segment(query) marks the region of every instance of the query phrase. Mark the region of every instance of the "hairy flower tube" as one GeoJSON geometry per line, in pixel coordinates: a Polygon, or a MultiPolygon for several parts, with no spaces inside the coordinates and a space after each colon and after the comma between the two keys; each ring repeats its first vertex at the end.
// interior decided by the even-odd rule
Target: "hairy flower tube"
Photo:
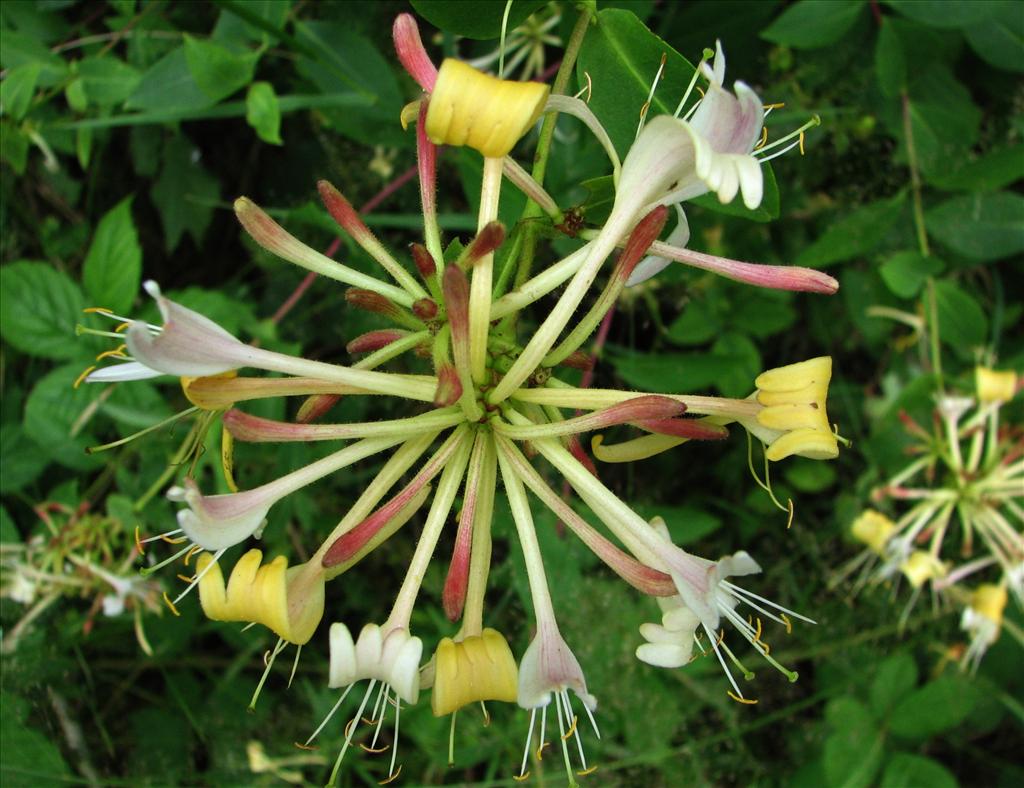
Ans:
{"type": "MultiPolygon", "coordinates": [[[[684,551],[600,480],[580,441],[612,427],[629,435],[623,443],[605,447],[600,459],[635,460],[684,445],[692,452],[705,440],[726,440],[735,423],[765,443],[767,458],[834,459],[839,449],[825,410],[832,360],[821,357],[764,372],[743,399],[575,386],[565,374],[587,363],[585,345],[645,257],[663,254],[756,286],[834,293],[834,279],[807,269],[692,257],[685,249],[657,241],[673,205],[707,191],[756,206],[762,193],[760,163],[752,153],[765,117],[759,98],[739,82],[733,94],[723,89],[724,55],[702,71],[709,90],[689,118],[651,118],[620,167],[612,148],[609,168],[619,177],[611,216],[603,225],[584,228],[575,250],[548,260],[527,236],[544,223],[555,234],[565,213],[512,155],[543,112],[571,111],[584,118],[606,150],[608,135],[581,101],[550,95],[546,85],[497,79],[451,59],[434,68],[411,17],[402,14],[393,29],[398,58],[425,92],[403,118],[415,126],[424,234],[405,255],[394,253],[372,233],[340,190],[323,181],[316,186],[328,215],[380,267],[370,275],[312,250],[246,196],[233,204],[241,227],[259,246],[281,259],[345,286],[346,308],[366,310],[390,324],[350,339],[351,360],[314,360],[249,344],[146,283],[164,318],[160,327],[127,320],[121,363],[138,373],[174,375],[200,415],[198,431],[221,424],[224,482],[233,491],[230,456],[250,443],[332,442],[341,446],[288,473],[235,492],[214,494],[186,471],[167,496],[179,504],[178,529],[161,537],[188,543],[166,562],[204,550],[195,578],[203,608],[211,619],[265,623],[284,643],[312,644],[325,607],[324,589],[414,522],[420,531],[388,611],[354,637],[341,622],[331,625],[329,686],[343,693],[306,744],[322,733],[355,684],[366,682],[365,695],[345,728],[330,782],[334,783],[346,752],[365,734],[370,753],[393,747],[385,782],[398,777],[397,732],[401,707],[416,704],[421,689],[430,689],[433,714],[454,716],[459,709],[487,701],[518,704],[530,717],[519,777],[526,778],[530,755],[542,749],[551,706],[569,782],[592,771],[580,737],[580,706],[598,739],[596,697],[612,688],[591,686],[556,617],[533,512],[548,509],[624,583],[661,604],[661,624],[644,624],[635,648],[641,662],[680,669],[697,653],[713,654],[726,670],[729,696],[748,704],[727,666],[751,675],[726,641],[726,621],[763,658],[794,681],[797,675],[775,661],[762,637],[762,617],[789,627],[796,614],[733,582],[762,570],[742,549],[715,562],[684,551]],[[282,556],[263,566],[259,549],[241,556],[225,585],[218,562],[229,549],[282,528],[276,504],[356,465],[374,468],[332,529],[325,528],[307,561],[291,568],[282,556]],[[487,619],[495,507],[507,504],[515,526],[514,540],[527,570],[535,632],[519,654],[487,619]],[[437,218],[437,154],[439,145],[466,145],[483,156],[480,208],[474,237],[444,240],[437,218]],[[410,634],[430,567],[445,571],[438,608],[452,626],[421,667],[428,633],[410,634]],[[402,412],[385,420],[331,423],[332,408],[341,396],[388,400],[402,412]],[[503,178],[534,199],[541,210],[510,228],[497,222],[503,178]],[[297,398],[286,419],[267,419],[248,410],[255,399],[297,398]],[[584,518],[552,487],[551,470],[597,519],[584,518]],[[394,740],[382,745],[382,720],[394,708],[394,740]],[[370,707],[372,735],[359,724],[370,707]],[[398,358],[410,372],[387,371],[398,358]]],[[[102,383],[128,376],[95,369],[85,379],[102,383]]]]}

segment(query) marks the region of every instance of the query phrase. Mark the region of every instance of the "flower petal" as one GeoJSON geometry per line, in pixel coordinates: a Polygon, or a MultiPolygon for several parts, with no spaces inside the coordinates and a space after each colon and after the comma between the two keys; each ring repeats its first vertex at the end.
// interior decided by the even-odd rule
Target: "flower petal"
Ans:
{"type": "Polygon", "coordinates": [[[85,382],[90,383],[121,382],[147,379],[161,376],[165,373],[151,368],[140,362],[134,361],[127,361],[96,369],[85,378],[85,382]]]}
{"type": "MultiPolygon", "coordinates": [[[[646,281],[659,273],[671,263],[670,259],[654,255],[648,255],[637,264],[626,283],[625,287],[631,287],[646,281]]],[[[666,240],[667,244],[676,247],[685,247],[691,237],[688,222],[680,204],[676,203],[675,207],[677,214],[677,224],[666,240]]]]}
{"type": "Polygon", "coordinates": [[[263,487],[247,492],[207,496],[201,494],[194,481],[186,478],[184,487],[172,487],[167,493],[168,500],[186,502],[190,508],[180,510],[177,516],[179,525],[189,539],[207,550],[215,551],[238,544],[256,532],[262,524],[270,507],[278,496],[269,496],[263,487]]]}

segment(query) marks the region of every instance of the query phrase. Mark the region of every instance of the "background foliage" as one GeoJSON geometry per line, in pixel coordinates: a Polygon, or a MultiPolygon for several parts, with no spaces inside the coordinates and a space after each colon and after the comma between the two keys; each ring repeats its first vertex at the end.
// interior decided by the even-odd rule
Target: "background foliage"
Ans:
{"type": "MultiPolygon", "coordinates": [[[[897,417],[901,408],[927,419],[935,380],[924,338],[926,296],[933,291],[948,381],[968,389],[972,364],[986,348],[1007,368],[1023,369],[1021,253],[1024,249],[1023,13],[1014,2],[605,2],[583,45],[576,76],[593,81],[592,106],[624,152],[663,52],[669,64],[656,100],[673,105],[691,75],[686,63],[721,37],[729,58],[729,78],[748,81],[766,101],[786,103],[769,118],[774,137],[818,113],[823,125],[808,135],[806,154],[774,161],[778,189],[753,216],[731,216],[707,199],[690,211],[693,248],[736,258],[824,267],[842,282],[834,298],[754,290],[675,265],[619,304],[597,380],[657,390],[744,396],[761,369],[828,352],[837,362],[829,412],[855,444],[836,464],[783,463],[776,494],[798,501],[793,529],[748,480],[744,441],[677,451],[633,468],[603,468],[602,478],[672,524],[675,540],[708,557],[746,548],[767,568],[762,588],[821,622],[775,642],[778,654],[802,673],[796,685],[761,670],[755,708],[733,704],[711,659],[674,672],[651,669],[632,658],[635,630],[653,606],[628,594],[583,550],[540,522],[557,608],[602,709],[595,784],[1020,785],[1021,651],[1004,636],[972,678],[956,670],[956,615],[920,604],[901,637],[895,624],[904,601],[879,588],[854,598],[826,587],[829,574],[857,549],[844,534],[872,488],[900,467],[904,442],[897,417]],[[876,307],[888,307],[918,321],[880,319],[876,307]]],[[[160,383],[70,387],[103,345],[74,333],[86,305],[154,318],[138,293],[141,278],[155,278],[177,299],[270,348],[343,361],[345,341],[376,324],[345,305],[342,290],[320,281],[286,316],[277,311],[303,276],[251,246],[236,228],[230,200],[248,194],[313,246],[328,247],[334,228],[313,197],[316,178],[332,179],[357,206],[391,187],[366,221],[395,246],[416,239],[419,195],[400,182],[414,162],[414,141],[397,123],[399,109],[417,92],[391,56],[390,23],[405,3],[39,1],[0,4],[2,133],[2,431],[0,535],[4,544],[2,774],[5,786],[77,782],[131,785],[320,783],[340,732],[317,754],[295,750],[334,700],[326,685],[326,649],[308,648],[289,692],[286,665],[273,673],[254,714],[244,713],[271,634],[206,622],[193,600],[176,619],[147,597],[116,616],[104,616],[101,598],[110,588],[64,556],[74,553],[112,570],[129,556],[134,525],[155,534],[174,520],[158,484],[181,434],[158,432],[106,453],[87,455],[83,449],[130,434],[182,408],[181,392],[160,383]],[[45,548],[53,572],[82,582],[15,590],[11,559],[45,548]],[[144,654],[132,630],[141,617],[153,655],[144,654]]],[[[448,725],[420,705],[402,726],[406,784],[502,782],[512,775],[526,720],[512,708],[494,708],[490,728],[469,712],[460,720],[455,766],[446,766],[448,725]]],[[[374,469],[361,468],[277,507],[265,549],[306,554],[374,469]]],[[[504,3],[417,1],[430,49],[467,57],[493,51],[504,3]]],[[[411,552],[413,540],[401,537],[329,590],[329,616],[351,623],[379,618],[411,552]]],[[[605,174],[603,154],[573,120],[560,121],[547,184],[561,205],[583,204],[591,219],[601,212],[601,184],[579,184],[605,174]]],[[[506,511],[499,505],[491,607],[519,654],[527,644],[528,589],[506,511]]],[[[473,230],[479,166],[473,155],[449,149],[441,164],[442,223],[449,236],[473,230]]],[[[288,445],[273,452],[244,451],[237,472],[244,485],[267,480],[316,457],[314,447],[288,445]]],[[[570,3],[520,2],[512,8],[513,27],[533,12],[562,15],[551,31],[566,41],[576,15],[570,3]]],[[[429,644],[448,631],[439,607],[421,603],[416,629],[429,644]]],[[[382,777],[384,765],[355,752],[341,780],[351,784],[382,777]]],[[[343,240],[338,255],[369,271],[370,262],[343,240]]],[[[509,193],[504,220],[515,221],[523,202],[509,193]]],[[[437,568],[424,589],[428,601],[444,580],[437,568]]],[[[360,416],[356,400],[342,403],[345,418],[360,416]]],[[[283,405],[268,405],[260,415],[284,418],[283,405]]],[[[544,67],[557,63],[559,50],[548,45],[544,67]]],[[[213,446],[196,471],[207,475],[213,446]]]]}

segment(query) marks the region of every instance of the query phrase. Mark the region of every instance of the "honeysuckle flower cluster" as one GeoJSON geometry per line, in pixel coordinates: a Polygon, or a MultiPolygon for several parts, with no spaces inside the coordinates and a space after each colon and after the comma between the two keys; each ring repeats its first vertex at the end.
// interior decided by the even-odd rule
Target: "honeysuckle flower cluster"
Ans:
{"type": "Polygon", "coordinates": [[[979,366],[975,368],[973,397],[939,392],[929,430],[905,413],[900,414],[905,430],[914,440],[908,451],[916,458],[872,493],[875,503],[898,513],[895,520],[881,511],[867,508],[849,526],[853,539],[864,545],[864,550],[837,575],[839,581],[860,571],[854,585],[855,591],[870,583],[907,583],[912,591],[899,623],[904,624],[918,598],[927,587],[935,600],[961,609],[961,627],[970,641],[962,653],[961,665],[976,669],[987,648],[997,641],[1003,626],[1024,645],[1024,633],[1003,615],[1009,596],[1024,606],[1024,439],[1020,427],[1001,423],[1001,409],[1018,395],[1023,381],[1016,373],[979,366]]]}
{"type": "Polygon", "coordinates": [[[648,523],[601,480],[579,436],[629,424],[639,436],[612,446],[594,443],[598,460],[625,461],[649,457],[689,441],[724,440],[734,424],[764,444],[767,463],[793,456],[832,460],[839,446],[825,409],[832,359],[817,358],[766,371],[751,382],[752,395],[739,399],[576,387],[559,378],[560,370],[592,363],[582,348],[627,284],[652,276],[672,259],[758,286],[831,294],[838,287],[831,277],[809,269],[738,262],[686,250],[678,227],[667,244],[658,241],[672,205],[686,228],[680,202],[708,192],[755,207],[761,202],[765,152],[762,101],[742,82],[726,91],[722,48],[700,68],[709,88],[683,117],[650,117],[621,164],[602,126],[581,100],[550,94],[546,84],[503,80],[451,59],[436,68],[422,46],[414,19],[402,14],[393,25],[397,56],[424,92],[402,112],[402,123],[415,126],[424,228],[405,262],[381,244],[334,185],[318,184],[325,207],[341,228],[379,264],[386,278],[362,273],[308,248],[245,196],[235,202],[236,217],[255,242],[276,256],[348,286],[347,303],[389,318],[395,325],[354,338],[347,349],[363,359],[349,365],[315,361],[248,345],[205,317],[165,297],[155,283],[145,283],[164,320],[159,327],[106,314],[119,323],[112,365],[87,372],[88,382],[109,382],[164,375],[177,376],[202,429],[221,423],[226,494],[206,494],[188,477],[166,493],[180,507],[177,530],[156,537],[181,543],[169,560],[196,558],[195,573],[172,607],[196,586],[204,613],[211,619],[263,624],[280,637],[268,663],[287,645],[310,644],[325,613],[325,584],[342,576],[414,518],[423,523],[410,564],[388,614],[376,622],[334,622],[329,626],[330,687],[341,690],[337,703],[305,744],[322,734],[355,685],[365,684],[361,701],[343,731],[332,783],[370,708],[369,752],[378,752],[385,717],[395,720],[386,783],[398,777],[397,744],[401,710],[429,689],[434,715],[453,715],[462,707],[486,701],[516,703],[530,715],[519,780],[544,747],[550,707],[569,781],[590,771],[578,723],[581,706],[597,739],[598,687],[588,686],[582,666],[559,628],[532,514],[539,501],[626,583],[661,604],[661,624],[644,624],[637,639],[637,658],[653,666],[678,669],[699,652],[713,653],[728,675],[730,697],[749,704],[729,665],[752,677],[730,646],[732,629],[793,681],[797,675],[769,656],[762,617],[790,629],[796,614],[747,589],[747,579],[761,568],[744,550],[716,561],[692,555],[673,543],[663,522],[648,523]],[[610,219],[582,234],[586,242],[566,257],[535,266],[536,274],[512,280],[520,260],[515,235],[497,221],[502,178],[521,188],[558,227],[563,210],[509,154],[542,115],[556,110],[583,118],[608,153],[617,188],[610,219]],[[383,465],[307,562],[292,566],[283,555],[264,563],[261,550],[249,549],[224,579],[224,552],[275,527],[274,505],[326,477],[373,456],[383,465]],[[536,630],[519,661],[484,607],[491,557],[491,525],[499,485],[508,501],[528,575],[536,630]],[[436,162],[440,145],[471,147],[484,157],[478,232],[470,242],[444,245],[437,219],[436,162]],[[347,441],[331,454],[253,489],[236,491],[231,454],[244,442],[347,441]],[[411,626],[427,567],[436,559],[449,565],[440,603],[453,631],[432,648],[411,626]],[[323,423],[340,396],[391,397],[407,405],[410,415],[389,421],[323,423]],[[245,411],[249,399],[303,396],[293,421],[267,420],[245,411]],[[602,529],[582,518],[547,482],[535,458],[543,458],[594,513],[602,529]],[[387,362],[408,352],[430,359],[422,375],[384,371],[387,362]],[[561,288],[535,328],[526,309],[561,288]],[[452,555],[436,555],[445,529],[455,529],[452,555]]]}

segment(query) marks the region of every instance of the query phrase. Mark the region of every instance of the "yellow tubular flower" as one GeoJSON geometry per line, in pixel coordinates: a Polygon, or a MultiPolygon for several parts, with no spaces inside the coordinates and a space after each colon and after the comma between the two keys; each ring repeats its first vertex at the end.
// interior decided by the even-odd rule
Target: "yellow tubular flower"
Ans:
{"type": "Polygon", "coordinates": [[[828,419],[826,411],[827,392],[832,370],[832,359],[827,355],[763,372],[755,381],[757,401],[764,407],[757,415],[757,421],[762,427],[783,433],[767,448],[766,455],[769,460],[776,461],[795,454],[812,459],[835,459],[838,455],[838,444],[828,419]]]}
{"type": "Polygon", "coordinates": [[[974,591],[971,597],[970,607],[977,614],[991,621],[997,629],[1001,626],[1004,612],[1008,598],[1007,588],[992,584],[983,584],[974,591]]]}
{"type": "Polygon", "coordinates": [[[478,636],[468,637],[457,643],[449,638],[443,639],[438,646],[435,656],[435,675],[431,703],[434,716],[444,716],[468,704],[488,700],[516,702],[518,686],[518,669],[506,639],[496,630],[487,628],[478,636]]]}
{"type": "Polygon", "coordinates": [[[430,96],[425,125],[427,135],[433,143],[455,146],[468,145],[490,159],[504,157],[542,114],[550,89],[542,83],[504,80],[485,74],[458,60],[446,59],[440,68],[435,87],[430,96]]]}
{"type": "Polygon", "coordinates": [[[883,555],[884,549],[892,534],[895,530],[895,525],[891,519],[878,511],[869,509],[861,513],[854,521],[851,527],[851,531],[854,538],[867,546],[870,550],[878,555],[883,555]]]}
{"type": "Polygon", "coordinates": [[[181,377],[180,382],[183,392],[188,400],[197,407],[204,410],[219,410],[231,407],[234,403],[225,404],[218,398],[208,398],[198,391],[194,385],[197,381],[209,382],[219,380],[229,380],[237,377],[237,371],[232,370],[217,375],[202,377],[181,377]]]}
{"type": "Polygon", "coordinates": [[[1012,399],[1016,391],[1017,378],[1014,371],[998,371],[980,366],[975,368],[975,381],[977,396],[982,403],[1006,402],[1012,399]]]}
{"type": "Polygon", "coordinates": [[[226,587],[219,565],[209,566],[213,556],[205,552],[197,560],[197,571],[201,576],[199,583],[200,602],[205,613],[211,620],[254,622],[263,624],[285,640],[298,645],[308,642],[322,617],[324,606],[324,581],[321,573],[311,573],[302,565],[288,569],[286,556],[279,556],[265,566],[261,566],[262,552],[253,548],[240,558],[231,573],[226,587]]]}
{"type": "Polygon", "coordinates": [[[914,551],[900,567],[901,571],[915,589],[920,588],[928,581],[943,577],[946,573],[946,566],[933,555],[925,551],[914,551]]]}

